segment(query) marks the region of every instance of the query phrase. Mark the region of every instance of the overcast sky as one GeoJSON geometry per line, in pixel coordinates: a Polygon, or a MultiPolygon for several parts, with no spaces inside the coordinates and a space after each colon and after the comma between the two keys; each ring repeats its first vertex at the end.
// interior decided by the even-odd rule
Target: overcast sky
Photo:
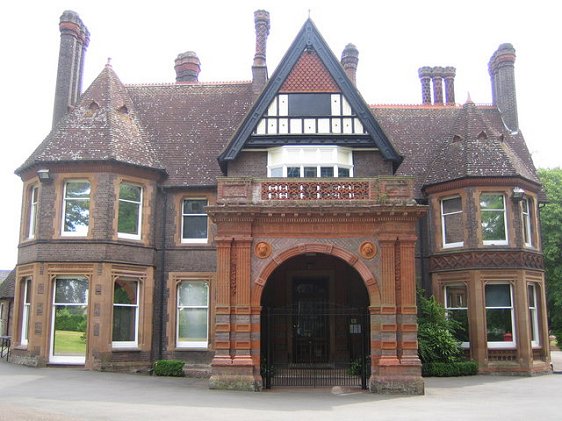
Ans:
{"type": "Polygon", "coordinates": [[[457,70],[455,85],[457,103],[465,103],[468,92],[475,103],[491,103],[491,91],[487,65],[491,55],[501,43],[510,42],[516,47],[517,55],[515,72],[520,125],[537,167],[562,167],[562,137],[556,125],[560,121],[559,104],[562,97],[561,24],[556,0],[472,0],[468,2],[424,0],[342,1],[314,0],[160,1],[94,0],[30,0],[24,1],[5,1],[0,8],[1,83],[0,110],[2,152],[0,156],[0,189],[2,201],[0,208],[0,269],[10,269],[16,265],[22,188],[21,180],[13,173],[48,134],[51,124],[60,35],[58,28],[59,17],[64,10],[76,10],[90,31],[91,38],[85,62],[84,91],[101,71],[110,56],[113,68],[124,84],[175,82],[174,61],[179,52],[196,51],[201,61],[200,81],[250,80],[255,44],[253,11],[263,9],[270,11],[271,28],[267,46],[267,63],[271,74],[309,14],[338,58],[347,43],[354,43],[359,51],[357,85],[366,101],[371,104],[417,104],[421,102],[421,89],[416,70],[422,66],[454,66],[457,70]]]}

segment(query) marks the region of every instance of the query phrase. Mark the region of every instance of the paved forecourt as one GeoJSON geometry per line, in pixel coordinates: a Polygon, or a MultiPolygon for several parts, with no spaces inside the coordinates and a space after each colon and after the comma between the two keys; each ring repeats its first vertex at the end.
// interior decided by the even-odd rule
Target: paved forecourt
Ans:
{"type": "Polygon", "coordinates": [[[0,420],[146,420],[150,419],[245,420],[300,420],[391,419],[395,420],[496,419],[500,416],[505,419],[560,419],[560,408],[557,402],[561,395],[562,385],[562,352],[556,351],[552,353],[555,374],[532,377],[498,376],[476,376],[457,378],[425,378],[425,396],[399,396],[377,395],[365,391],[337,388],[329,389],[288,389],[280,388],[262,393],[209,390],[207,380],[184,378],[168,378],[142,375],[88,371],[77,368],[31,368],[0,362],[0,420]]]}

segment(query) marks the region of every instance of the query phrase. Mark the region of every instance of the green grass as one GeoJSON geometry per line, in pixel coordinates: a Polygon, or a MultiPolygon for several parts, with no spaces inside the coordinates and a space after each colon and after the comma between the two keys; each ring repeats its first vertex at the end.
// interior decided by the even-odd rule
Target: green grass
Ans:
{"type": "Polygon", "coordinates": [[[78,355],[85,355],[86,351],[86,345],[85,340],[81,339],[83,332],[56,330],[55,332],[54,349],[54,355],[65,355],[69,356],[78,355]]]}

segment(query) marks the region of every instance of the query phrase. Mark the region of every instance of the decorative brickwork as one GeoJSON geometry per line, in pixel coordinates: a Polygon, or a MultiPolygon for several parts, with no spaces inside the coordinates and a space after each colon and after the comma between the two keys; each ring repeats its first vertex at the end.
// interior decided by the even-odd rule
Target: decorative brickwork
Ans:
{"type": "Polygon", "coordinates": [[[480,251],[461,252],[444,255],[435,255],[430,258],[430,271],[434,272],[478,268],[511,268],[544,269],[544,260],[542,254],[522,251],[486,250],[478,250],[480,251]]]}
{"type": "Polygon", "coordinates": [[[307,92],[339,93],[340,89],[335,81],[315,51],[305,51],[298,60],[279,91],[281,93],[289,93],[294,92],[298,93],[307,92]]]}

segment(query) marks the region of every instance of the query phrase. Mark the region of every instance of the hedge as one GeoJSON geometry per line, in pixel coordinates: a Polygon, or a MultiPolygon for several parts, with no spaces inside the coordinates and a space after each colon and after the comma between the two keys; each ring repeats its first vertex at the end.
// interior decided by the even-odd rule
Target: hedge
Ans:
{"type": "Polygon", "coordinates": [[[186,362],[179,360],[159,360],[154,362],[153,367],[153,373],[158,376],[184,377],[183,367],[186,362]]]}
{"type": "Polygon", "coordinates": [[[424,363],[422,366],[422,376],[427,377],[450,377],[461,376],[476,375],[478,372],[478,364],[474,361],[461,361],[457,362],[450,362],[446,363],[442,362],[424,363]]]}

